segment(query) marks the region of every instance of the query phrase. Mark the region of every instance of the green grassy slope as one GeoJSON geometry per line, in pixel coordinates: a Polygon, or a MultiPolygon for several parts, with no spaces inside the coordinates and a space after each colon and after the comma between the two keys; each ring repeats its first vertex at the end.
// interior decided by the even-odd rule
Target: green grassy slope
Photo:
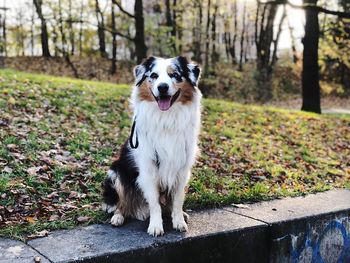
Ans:
{"type": "MultiPolygon", "coordinates": [[[[3,70],[0,73],[0,235],[22,238],[39,230],[73,227],[78,224],[106,221],[108,217],[99,211],[100,185],[113,158],[118,152],[119,146],[129,134],[130,124],[130,113],[128,109],[128,97],[130,90],[128,86],[77,80],[3,70]]],[[[339,187],[350,187],[350,118],[323,116],[313,114],[247,105],[242,105],[224,101],[205,99],[203,103],[203,123],[200,141],[201,155],[194,169],[186,200],[186,208],[195,208],[297,195],[339,187]]]]}

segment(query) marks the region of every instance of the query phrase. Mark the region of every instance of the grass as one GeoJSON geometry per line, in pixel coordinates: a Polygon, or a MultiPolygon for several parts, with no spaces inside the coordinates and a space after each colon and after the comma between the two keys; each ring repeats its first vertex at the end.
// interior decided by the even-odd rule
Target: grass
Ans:
{"type": "MultiPolygon", "coordinates": [[[[128,107],[129,86],[39,75],[1,69],[0,74],[0,235],[24,239],[29,235],[44,230],[74,227],[79,224],[86,224],[106,221],[109,216],[99,211],[100,185],[113,158],[130,131],[130,113],[128,107]]],[[[202,152],[194,169],[187,195],[185,207],[192,209],[225,205],[233,203],[249,202],[322,191],[337,187],[350,188],[350,118],[346,116],[326,116],[274,108],[243,105],[221,100],[204,99],[203,121],[200,145],[202,152]]]]}

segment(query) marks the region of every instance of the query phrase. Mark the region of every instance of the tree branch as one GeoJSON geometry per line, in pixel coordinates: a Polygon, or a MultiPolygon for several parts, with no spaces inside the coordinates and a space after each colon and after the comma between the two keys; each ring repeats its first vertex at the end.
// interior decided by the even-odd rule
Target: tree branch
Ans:
{"type": "MultiPolygon", "coordinates": [[[[102,29],[112,34],[115,34],[121,37],[128,39],[129,41],[133,41],[136,39],[128,35],[122,33],[118,31],[114,31],[110,28],[105,26],[101,28],[104,28],[102,29]]],[[[95,27],[99,26],[87,20],[83,21],[83,22],[95,27]]]]}
{"type": "Polygon", "coordinates": [[[111,28],[105,27],[103,29],[108,32],[112,34],[115,34],[121,37],[125,38],[130,41],[134,41],[135,39],[128,35],[122,33],[116,30],[112,30],[111,28]]]}
{"type": "Polygon", "coordinates": [[[120,3],[116,0],[112,0],[112,2],[116,5],[117,5],[121,12],[122,12],[128,16],[135,19],[135,16],[130,13],[124,9],[120,3]]]}
{"type": "Polygon", "coordinates": [[[337,16],[341,18],[349,18],[350,20],[350,13],[346,12],[337,11],[331,10],[315,5],[305,5],[299,6],[289,2],[288,0],[287,4],[293,8],[308,10],[314,11],[319,13],[323,13],[337,16]]]}
{"type": "Polygon", "coordinates": [[[259,3],[264,4],[274,4],[272,5],[286,4],[293,8],[307,10],[315,11],[315,12],[328,14],[337,16],[341,18],[346,18],[350,19],[350,13],[346,12],[337,11],[331,10],[315,5],[309,4],[297,5],[285,0],[268,1],[264,1],[258,0],[259,3]]]}

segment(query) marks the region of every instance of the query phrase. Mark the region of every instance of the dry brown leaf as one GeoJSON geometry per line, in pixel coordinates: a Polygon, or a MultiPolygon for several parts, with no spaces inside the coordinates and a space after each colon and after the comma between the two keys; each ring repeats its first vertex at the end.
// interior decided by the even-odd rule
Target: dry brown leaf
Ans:
{"type": "Polygon", "coordinates": [[[31,224],[34,224],[36,221],[37,220],[33,217],[27,216],[26,219],[27,222],[31,224]]]}
{"type": "Polygon", "coordinates": [[[251,209],[248,205],[240,204],[232,204],[233,207],[244,209],[251,209]]]}
{"type": "Polygon", "coordinates": [[[77,221],[80,223],[84,223],[90,220],[90,217],[86,216],[81,216],[77,218],[77,221]]]}
{"type": "Polygon", "coordinates": [[[12,173],[13,170],[11,168],[7,166],[5,166],[3,170],[4,173],[12,173]]]}
{"type": "Polygon", "coordinates": [[[16,100],[12,97],[11,96],[8,100],[8,103],[12,105],[14,105],[16,102],[16,100]]]}
{"type": "Polygon", "coordinates": [[[50,222],[55,221],[56,221],[60,218],[59,217],[58,215],[51,215],[49,219],[50,222]]]}
{"type": "Polygon", "coordinates": [[[38,167],[32,167],[27,169],[27,173],[32,176],[33,176],[37,175],[38,167]]]}
{"type": "Polygon", "coordinates": [[[27,237],[28,239],[32,239],[42,237],[48,236],[49,232],[48,230],[41,230],[43,231],[39,231],[35,233],[28,236],[27,237]]]}

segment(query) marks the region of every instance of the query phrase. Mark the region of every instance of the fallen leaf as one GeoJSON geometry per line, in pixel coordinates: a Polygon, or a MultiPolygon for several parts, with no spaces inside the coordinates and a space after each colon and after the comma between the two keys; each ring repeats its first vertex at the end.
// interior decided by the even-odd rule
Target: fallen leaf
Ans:
{"type": "Polygon", "coordinates": [[[12,97],[11,96],[8,100],[8,103],[12,105],[14,105],[16,102],[16,100],[12,97]]]}
{"type": "Polygon", "coordinates": [[[84,223],[90,220],[90,217],[86,216],[81,216],[77,218],[77,221],[80,223],[84,223]]]}
{"type": "Polygon", "coordinates": [[[37,173],[40,168],[38,170],[38,167],[32,167],[27,169],[27,173],[32,176],[38,175],[37,174],[37,173]]]}
{"type": "Polygon", "coordinates": [[[56,221],[60,218],[59,217],[58,215],[51,215],[49,219],[50,222],[55,221],[56,221]]]}
{"type": "Polygon", "coordinates": [[[48,236],[49,232],[48,230],[41,230],[43,231],[39,231],[35,233],[28,236],[27,237],[28,239],[32,239],[42,237],[48,236]]]}
{"type": "Polygon", "coordinates": [[[17,145],[15,144],[9,144],[5,147],[7,147],[8,150],[9,148],[9,150],[17,148],[17,145]]]}
{"type": "Polygon", "coordinates": [[[31,224],[34,224],[36,221],[33,217],[27,216],[26,219],[27,222],[31,224]]]}
{"type": "Polygon", "coordinates": [[[233,207],[244,209],[251,209],[248,205],[240,204],[232,204],[233,207]]]}
{"type": "Polygon", "coordinates": [[[77,198],[79,195],[79,193],[75,191],[71,191],[71,192],[68,198],[70,198],[68,199],[77,198]]]}
{"type": "Polygon", "coordinates": [[[12,171],[13,171],[10,167],[6,166],[5,167],[3,170],[4,173],[12,173],[12,171]]]}

